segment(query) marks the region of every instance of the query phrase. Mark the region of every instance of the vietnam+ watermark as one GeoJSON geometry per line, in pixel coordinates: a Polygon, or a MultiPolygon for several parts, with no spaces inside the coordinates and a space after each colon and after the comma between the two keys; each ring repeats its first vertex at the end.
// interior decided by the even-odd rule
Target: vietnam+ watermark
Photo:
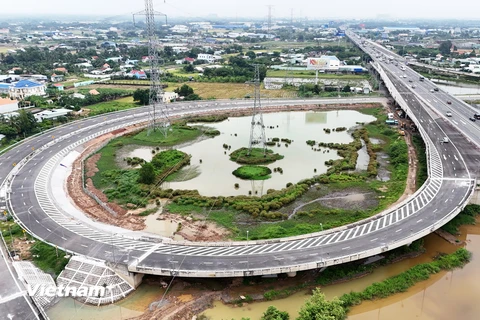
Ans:
{"type": "Polygon", "coordinates": [[[70,297],[74,298],[78,297],[91,298],[100,298],[111,295],[113,287],[109,286],[77,286],[79,287],[72,286],[58,285],[60,286],[52,285],[45,285],[37,284],[35,285],[27,285],[27,290],[28,294],[32,297],[36,296],[52,298],[59,297],[59,298],[66,297],[70,297]]]}

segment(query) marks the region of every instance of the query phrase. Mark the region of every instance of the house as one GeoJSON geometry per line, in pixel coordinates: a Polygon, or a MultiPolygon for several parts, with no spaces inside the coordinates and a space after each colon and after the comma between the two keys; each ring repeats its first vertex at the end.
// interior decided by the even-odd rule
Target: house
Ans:
{"type": "Polygon", "coordinates": [[[195,61],[195,59],[193,58],[187,57],[183,60],[191,64],[193,64],[195,61]]]}
{"type": "Polygon", "coordinates": [[[2,114],[7,113],[15,111],[19,109],[17,100],[12,100],[8,98],[1,98],[0,96],[0,114],[2,114]]]}
{"type": "Polygon", "coordinates": [[[53,87],[57,89],[59,91],[64,91],[64,85],[59,83],[55,83],[57,84],[53,84],[53,87]]]}
{"type": "Polygon", "coordinates": [[[139,60],[133,60],[127,59],[125,62],[126,65],[134,65],[138,64],[139,60]]]}
{"type": "Polygon", "coordinates": [[[41,122],[44,120],[52,120],[62,116],[66,116],[72,112],[72,110],[68,109],[60,108],[62,109],[57,109],[47,110],[34,114],[35,119],[36,117],[37,122],[41,122]]]}
{"type": "Polygon", "coordinates": [[[51,79],[50,77],[51,82],[60,82],[64,80],[64,76],[62,75],[57,75],[54,73],[53,75],[52,73],[51,79]]]}
{"type": "Polygon", "coordinates": [[[145,72],[146,71],[140,70],[132,70],[131,72],[127,73],[127,76],[132,78],[141,79],[146,79],[148,78],[145,72]]]}
{"type": "Polygon", "coordinates": [[[118,62],[118,63],[122,61],[123,58],[119,56],[120,57],[114,57],[108,58],[104,61],[108,62],[112,61],[114,62],[118,62]]]}
{"type": "Polygon", "coordinates": [[[46,86],[43,84],[28,80],[22,80],[12,85],[9,89],[9,97],[13,99],[22,100],[27,97],[35,95],[40,96],[44,96],[45,92],[46,86]]]}
{"type": "Polygon", "coordinates": [[[171,32],[174,33],[187,33],[189,32],[189,28],[187,26],[183,25],[175,25],[174,27],[170,28],[171,32]]]}
{"type": "Polygon", "coordinates": [[[143,56],[141,60],[142,60],[143,63],[146,63],[150,61],[151,60],[151,56],[143,56]]]}
{"type": "Polygon", "coordinates": [[[71,96],[74,98],[81,99],[85,99],[86,96],[82,94],[78,93],[75,93],[71,96]]]}
{"type": "Polygon", "coordinates": [[[179,95],[177,93],[173,92],[164,92],[162,95],[162,99],[164,103],[166,103],[177,100],[179,97],[179,95]]]}
{"type": "Polygon", "coordinates": [[[209,63],[214,63],[218,60],[221,60],[222,58],[221,56],[208,54],[201,53],[200,55],[199,53],[197,59],[199,60],[203,60],[209,63]]]}
{"type": "Polygon", "coordinates": [[[110,65],[107,63],[105,63],[102,67],[101,69],[104,70],[110,69],[110,65]]]}
{"type": "Polygon", "coordinates": [[[58,67],[60,68],[55,68],[54,71],[56,72],[60,72],[64,74],[67,74],[68,72],[68,70],[67,69],[63,67],[58,67]]]}

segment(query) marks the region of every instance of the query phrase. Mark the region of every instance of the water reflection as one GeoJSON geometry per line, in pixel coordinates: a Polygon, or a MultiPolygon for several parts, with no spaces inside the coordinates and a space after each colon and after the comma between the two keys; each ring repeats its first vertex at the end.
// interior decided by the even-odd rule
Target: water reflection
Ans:
{"type": "MultiPolygon", "coordinates": [[[[231,118],[220,123],[208,124],[221,132],[220,136],[183,147],[178,149],[192,155],[191,166],[184,167],[184,172],[198,171],[191,180],[178,182],[170,182],[162,187],[176,189],[196,189],[203,195],[210,196],[221,195],[225,196],[238,195],[246,195],[251,191],[259,195],[265,193],[269,189],[283,189],[288,182],[295,183],[303,179],[310,178],[315,175],[314,168],[319,175],[327,171],[324,161],[339,158],[335,150],[328,150],[324,148],[319,151],[313,151],[311,147],[306,144],[306,140],[314,140],[329,143],[329,142],[348,143],[353,140],[348,132],[333,132],[329,134],[325,133],[323,129],[340,127],[353,128],[358,121],[367,123],[376,120],[373,116],[366,115],[350,110],[324,112],[285,112],[264,114],[264,120],[267,139],[276,137],[289,139],[294,141],[288,147],[283,142],[279,146],[269,147],[275,152],[282,154],[285,158],[269,165],[270,169],[281,167],[284,173],[273,173],[271,178],[262,182],[260,187],[256,181],[252,186],[252,182],[237,178],[231,173],[240,166],[229,160],[228,154],[239,148],[248,146],[251,117],[231,118]],[[224,150],[223,144],[231,146],[231,150],[224,150]],[[239,183],[239,189],[234,188],[235,183],[239,183]]],[[[129,151],[129,157],[135,156],[150,160],[152,155],[151,148],[139,148],[129,151]]]]}

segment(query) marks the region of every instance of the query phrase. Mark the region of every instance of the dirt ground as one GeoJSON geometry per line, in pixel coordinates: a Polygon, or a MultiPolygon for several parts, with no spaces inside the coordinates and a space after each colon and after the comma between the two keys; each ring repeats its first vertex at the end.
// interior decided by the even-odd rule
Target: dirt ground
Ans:
{"type": "Polygon", "coordinates": [[[92,218],[97,221],[125,228],[131,230],[143,230],[145,226],[143,218],[131,215],[124,209],[113,203],[108,203],[108,200],[102,192],[94,187],[91,178],[98,170],[95,164],[98,160],[100,156],[95,156],[85,161],[86,181],[87,189],[102,201],[107,203],[108,207],[115,211],[117,216],[113,215],[100,205],[91,197],[84,192],[82,185],[82,160],[103,143],[111,139],[120,133],[124,134],[138,129],[137,125],[133,127],[122,129],[116,131],[102,136],[90,141],[84,145],[84,149],[80,157],[73,162],[72,171],[67,180],[67,191],[76,206],[92,218]]]}

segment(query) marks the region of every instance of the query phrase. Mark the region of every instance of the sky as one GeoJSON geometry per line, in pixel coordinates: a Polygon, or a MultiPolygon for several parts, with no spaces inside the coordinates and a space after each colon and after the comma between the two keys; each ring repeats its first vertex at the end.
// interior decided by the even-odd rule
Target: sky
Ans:
{"type": "MultiPolygon", "coordinates": [[[[158,11],[162,12],[173,18],[178,17],[192,18],[214,14],[220,17],[247,17],[266,18],[268,14],[268,5],[273,5],[272,10],[273,20],[291,16],[293,10],[294,19],[303,18],[357,18],[361,19],[376,18],[380,16],[395,19],[419,18],[434,19],[480,19],[480,0],[467,0],[456,6],[453,1],[425,0],[398,0],[394,1],[382,0],[344,0],[340,1],[310,0],[205,0],[154,0],[154,8],[158,11]]],[[[50,14],[55,15],[99,15],[110,17],[129,14],[140,11],[144,8],[144,0],[83,0],[79,1],[63,0],[0,0],[0,16],[12,14],[29,16],[50,14]]]]}

